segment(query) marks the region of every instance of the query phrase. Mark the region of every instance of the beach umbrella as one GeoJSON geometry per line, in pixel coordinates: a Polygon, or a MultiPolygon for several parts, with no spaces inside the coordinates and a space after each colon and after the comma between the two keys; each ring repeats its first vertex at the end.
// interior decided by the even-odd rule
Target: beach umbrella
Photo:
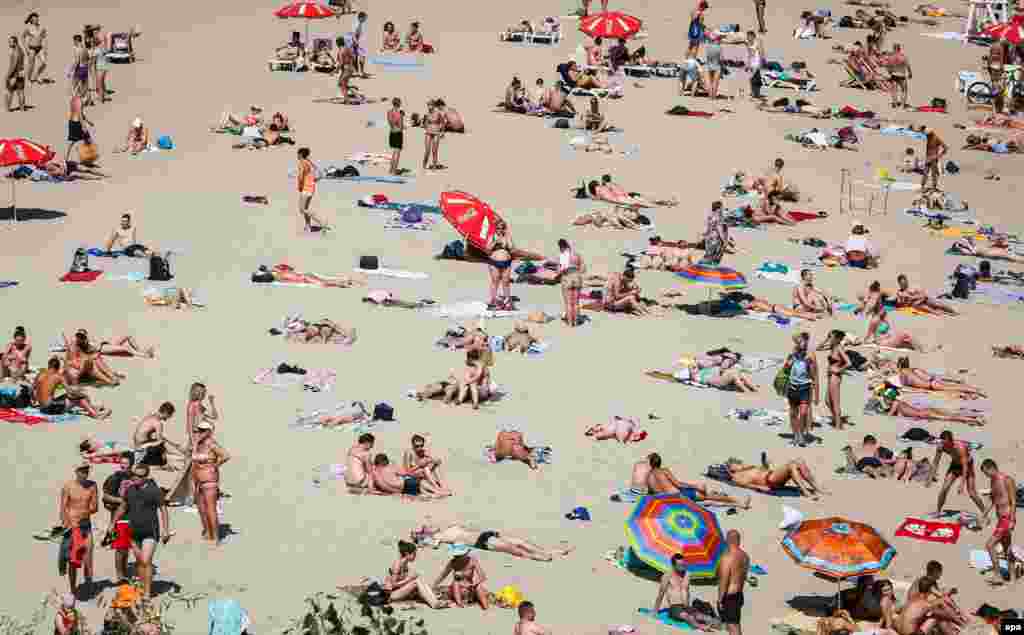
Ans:
{"type": "Polygon", "coordinates": [[[581,18],[578,29],[592,38],[599,37],[617,39],[628,39],[640,31],[642,22],[639,18],[615,11],[596,14],[581,18]]]}
{"type": "Polygon", "coordinates": [[[675,274],[689,283],[702,285],[710,289],[717,289],[728,291],[741,289],[747,287],[747,282],[743,274],[731,268],[705,264],[699,262],[685,267],[675,274]]]}
{"type": "Polygon", "coordinates": [[[471,244],[487,253],[491,252],[495,230],[495,223],[501,218],[490,205],[471,194],[461,191],[447,191],[441,193],[439,203],[444,217],[450,222],[457,232],[465,238],[471,244]]]}
{"type": "MultiPolygon", "coordinates": [[[[43,164],[54,158],[55,152],[48,146],[43,145],[21,138],[14,138],[10,139],[0,139],[0,167],[9,167],[23,165],[36,165],[43,164]]],[[[17,221],[16,188],[17,179],[10,179],[12,194],[12,223],[17,221]]]]}
{"type": "Polygon", "coordinates": [[[690,499],[679,494],[663,494],[651,496],[645,496],[638,501],[626,522],[626,532],[633,552],[641,561],[662,572],[670,571],[672,556],[679,552],[683,555],[690,575],[695,578],[714,578],[719,560],[725,549],[724,536],[714,512],[699,506],[690,499]]]}
{"type": "Polygon", "coordinates": [[[896,554],[895,550],[872,526],[838,517],[830,517],[805,521],[787,532],[781,543],[782,548],[799,565],[839,583],[847,579],[877,574],[887,568],[896,554]]]}
{"type": "Polygon", "coordinates": [[[1013,17],[1010,21],[990,26],[982,30],[979,35],[997,40],[1004,40],[1013,45],[1020,45],[1024,40],[1024,15],[1019,15],[1013,17]]]}
{"type": "Polygon", "coordinates": [[[300,18],[306,20],[306,39],[307,47],[309,44],[309,21],[315,19],[321,19],[336,16],[335,10],[328,6],[316,2],[300,1],[286,5],[273,13],[277,18],[287,19],[300,18]]]}

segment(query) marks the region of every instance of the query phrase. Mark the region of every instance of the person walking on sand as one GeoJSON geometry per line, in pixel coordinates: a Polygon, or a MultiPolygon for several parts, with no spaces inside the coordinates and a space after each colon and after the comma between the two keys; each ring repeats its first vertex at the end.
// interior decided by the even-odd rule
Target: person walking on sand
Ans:
{"type": "Polygon", "coordinates": [[[580,295],[583,285],[583,274],[585,267],[583,260],[565,239],[558,239],[558,245],[559,253],[558,278],[561,284],[562,296],[565,311],[564,320],[571,328],[579,325],[579,303],[580,295]]]}
{"type": "Polygon", "coordinates": [[[122,494],[123,501],[114,516],[114,524],[126,518],[130,524],[133,555],[135,559],[136,573],[142,584],[143,597],[149,599],[152,595],[152,587],[155,565],[154,558],[158,543],[167,544],[174,534],[170,528],[169,517],[164,492],[150,476],[150,467],[144,464],[136,464],[133,468],[134,482],[122,494]]]}
{"type": "Polygon", "coordinates": [[[47,65],[48,46],[47,41],[47,29],[40,27],[39,13],[31,12],[25,22],[26,26],[22,33],[21,40],[27,56],[27,65],[26,80],[30,83],[47,83],[51,80],[44,79],[43,74],[47,65]]]}
{"type": "Polygon", "coordinates": [[[717,607],[719,616],[726,628],[729,635],[742,635],[741,620],[741,614],[744,603],[744,588],[748,577],[750,566],[750,556],[740,547],[741,539],[740,532],[734,529],[727,532],[726,537],[727,548],[720,559],[718,567],[718,598],[717,607]]]}
{"type": "MultiPolygon", "coordinates": [[[[1007,560],[1009,580],[1012,584],[1018,577],[1017,573],[1018,563],[1012,547],[1012,535],[1016,520],[1017,508],[1017,484],[1012,477],[1000,471],[995,461],[991,459],[985,459],[981,465],[981,472],[990,479],[991,497],[991,504],[982,515],[983,521],[987,523],[989,513],[995,510],[997,521],[994,531],[985,546],[993,563],[1000,562],[995,546],[1002,545],[1003,557],[1007,560]]],[[[1004,584],[999,566],[993,566],[991,584],[995,586],[1004,584]]]]}
{"type": "Polygon", "coordinates": [[[388,146],[392,154],[389,173],[393,175],[398,175],[402,172],[399,167],[401,154],[404,145],[405,113],[401,108],[402,103],[400,98],[396,97],[392,99],[392,109],[387,112],[387,122],[389,130],[388,142],[388,146]]]}
{"type": "Polygon", "coordinates": [[[67,574],[71,594],[78,594],[78,567],[82,566],[84,577],[83,585],[92,585],[94,544],[92,534],[92,517],[98,510],[99,494],[97,484],[89,478],[91,467],[90,463],[85,462],[75,466],[75,478],[65,483],[60,492],[58,513],[64,532],[59,554],[59,571],[61,575],[67,574]]]}
{"type": "Polygon", "coordinates": [[[297,154],[298,160],[297,187],[299,194],[299,211],[304,223],[303,232],[319,231],[323,233],[330,229],[323,220],[310,211],[311,202],[316,192],[318,178],[316,172],[316,168],[310,159],[310,148],[298,148],[297,154]],[[311,224],[315,221],[316,225],[311,224]]]}
{"type": "Polygon", "coordinates": [[[913,76],[909,60],[903,51],[901,44],[896,43],[893,48],[893,52],[888,58],[888,64],[892,89],[892,108],[908,108],[909,82],[913,76]]]}
{"type": "Polygon", "coordinates": [[[784,370],[788,371],[788,380],[786,390],[786,396],[789,403],[789,416],[794,445],[806,447],[812,423],[812,414],[811,401],[816,407],[819,403],[819,374],[815,356],[809,352],[810,335],[802,331],[793,337],[794,349],[784,364],[784,370]]]}
{"type": "Polygon", "coordinates": [[[932,180],[932,186],[931,190],[939,191],[940,162],[945,157],[948,152],[948,146],[937,134],[933,129],[922,127],[922,132],[926,133],[925,163],[923,173],[921,187],[923,191],[928,191],[927,183],[930,176],[932,180]]]}
{"type": "Polygon", "coordinates": [[[16,36],[10,36],[9,41],[10,53],[7,71],[5,76],[6,106],[7,113],[16,110],[27,111],[25,92],[25,63],[26,55],[16,36]],[[12,108],[15,98],[18,98],[18,108],[12,108]]]}
{"type": "Polygon", "coordinates": [[[427,104],[428,111],[424,117],[424,123],[425,147],[423,161],[423,169],[439,170],[447,167],[440,164],[438,158],[440,140],[444,136],[445,126],[445,118],[434,100],[430,100],[427,104]]]}
{"type": "Polygon", "coordinates": [[[360,11],[354,20],[352,36],[352,46],[354,57],[354,64],[356,75],[366,80],[370,77],[365,70],[367,54],[366,40],[367,36],[367,24],[368,16],[366,12],[360,11]]]}
{"type": "Polygon", "coordinates": [[[127,521],[113,522],[117,510],[124,501],[122,496],[124,491],[133,479],[134,455],[130,452],[124,452],[119,458],[118,464],[119,469],[106,478],[102,487],[102,503],[104,507],[110,514],[110,523],[107,532],[114,537],[111,546],[115,553],[115,574],[117,584],[128,580],[128,557],[131,547],[131,535],[130,526],[127,521]]]}
{"type": "Polygon", "coordinates": [[[536,623],[536,612],[535,605],[529,601],[523,601],[517,608],[519,620],[513,627],[512,635],[549,635],[550,631],[544,627],[536,623]]]}
{"type": "Polygon", "coordinates": [[[758,23],[758,32],[761,34],[766,34],[767,32],[765,24],[765,18],[766,0],[754,0],[754,5],[756,16],[758,23]]]}
{"type": "Polygon", "coordinates": [[[69,144],[65,156],[65,163],[69,160],[73,149],[76,144],[80,142],[91,143],[91,136],[88,130],[84,126],[94,127],[94,124],[88,118],[85,113],[85,105],[80,95],[76,93],[71,96],[69,106],[68,139],[69,144]]]}
{"type": "Polygon", "coordinates": [[[986,506],[977,491],[974,460],[967,442],[959,440],[954,440],[953,433],[949,430],[944,430],[940,435],[940,441],[931,464],[931,471],[925,483],[925,487],[930,487],[937,479],[937,472],[943,454],[948,454],[950,458],[950,465],[938,496],[936,507],[935,517],[941,517],[949,490],[958,479],[963,478],[968,494],[982,514],[978,521],[983,525],[987,525],[986,506]]]}

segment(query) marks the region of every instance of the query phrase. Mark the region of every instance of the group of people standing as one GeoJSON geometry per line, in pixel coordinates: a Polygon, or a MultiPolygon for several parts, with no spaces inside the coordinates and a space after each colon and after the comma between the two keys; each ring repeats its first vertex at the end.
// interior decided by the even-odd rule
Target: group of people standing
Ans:
{"type": "Polygon", "coordinates": [[[44,75],[47,66],[48,52],[47,30],[40,25],[40,15],[32,11],[25,21],[25,27],[20,35],[11,35],[9,39],[10,57],[5,79],[6,99],[6,108],[8,112],[19,110],[25,111],[30,107],[26,102],[26,86],[30,84],[41,84],[53,82],[44,75]],[[12,108],[15,99],[18,99],[18,108],[12,108]]]}

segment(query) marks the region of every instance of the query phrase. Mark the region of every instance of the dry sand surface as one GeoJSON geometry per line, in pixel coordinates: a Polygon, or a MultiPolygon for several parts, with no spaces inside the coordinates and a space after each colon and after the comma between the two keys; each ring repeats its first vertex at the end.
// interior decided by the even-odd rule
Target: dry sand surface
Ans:
{"type": "MultiPolygon", "coordinates": [[[[156,361],[112,360],[129,377],[120,388],[93,391],[115,414],[108,423],[6,427],[0,481],[8,485],[0,519],[5,535],[0,596],[7,611],[27,616],[45,590],[66,588],[55,572],[55,549],[30,537],[56,520],[56,494],[76,460],[75,446],[84,436],[127,440],[135,420],[169,399],[180,408],[169,433],[181,439],[186,391],[191,381],[205,381],[223,409],[217,437],[235,458],[222,471],[227,500],[223,520],[241,533],[217,550],[201,545],[197,516],[173,511],[174,541],[158,550],[159,581],[197,592],[224,586],[252,613],[256,633],[275,632],[310,593],[383,573],[395,556],[395,540],[428,512],[552,544],[565,539],[578,548],[570,557],[548,565],[481,553],[492,590],[514,583],[539,606],[539,621],[559,633],[602,633],[615,624],[634,624],[641,634],[665,631],[635,613],[654,601],[656,586],[610,567],[601,554],[624,543],[623,522],[629,508],[607,500],[627,480],[631,463],[656,450],[681,477],[697,477],[706,465],[734,455],[754,462],[763,448],[776,462],[803,455],[834,493],[820,502],[754,496],[754,510],[720,518],[724,527],[740,529],[751,558],[770,572],[747,596],[745,632],[763,633],[794,596],[830,593],[834,588],[793,564],[778,545],[783,500],[812,517],[839,513],[871,523],[889,537],[906,514],[931,512],[937,490],[902,484],[833,479],[840,448],[871,432],[893,447],[899,423],[862,415],[863,377],[844,382],[844,403],[856,426],[846,432],[824,431],[824,445],[801,451],[786,446],[777,429],[735,427],[721,416],[736,405],[783,407],[763,373],[758,396],[695,390],[644,379],[643,369],[668,366],[680,355],[724,345],[749,352],[785,354],[793,331],[757,322],[676,316],[640,320],[599,315],[575,332],[555,323],[537,329],[554,347],[541,358],[499,357],[494,375],[511,395],[480,412],[417,404],[401,396],[408,387],[443,377],[462,357],[430,346],[447,324],[439,319],[365,305],[360,291],[252,287],[248,275],[259,265],[287,262],[304,271],[348,272],[361,254],[380,254],[387,266],[429,272],[429,282],[373,285],[442,301],[487,298],[483,266],[430,259],[456,235],[445,225],[428,232],[386,232],[379,217],[353,207],[359,196],[383,191],[396,200],[430,200],[449,187],[476,192],[506,214],[519,245],[554,256],[556,239],[567,237],[596,272],[621,267],[620,252],[644,236],[567,227],[579,207],[567,189],[609,171],[629,189],[681,198],[681,206],[653,212],[659,233],[666,238],[695,238],[729,171],[760,172],[781,155],[788,177],[829,219],[793,228],[734,232],[741,251],[726,263],[748,273],[767,258],[795,263],[814,254],[784,240],[811,235],[842,242],[851,222],[837,210],[840,168],[868,179],[879,166],[896,170],[907,142],[865,131],[859,152],[803,150],[782,137],[813,122],[756,112],[745,99],[730,104],[735,113],[708,120],[663,116],[679,100],[673,80],[643,80],[607,110],[639,153],[628,159],[568,154],[564,137],[537,119],[492,113],[510,77],[554,79],[553,69],[583,40],[571,20],[562,21],[568,36],[558,48],[500,45],[495,33],[521,19],[569,12],[566,3],[374,3],[368,7],[372,43],[386,19],[404,27],[416,18],[439,50],[422,73],[381,72],[357,83],[369,96],[401,96],[410,112],[437,95],[464,113],[470,133],[443,139],[441,173],[419,172],[409,185],[321,185],[315,205],[339,230],[323,239],[299,236],[295,208],[293,148],[253,152],[231,150],[232,138],[206,132],[225,107],[241,113],[251,102],[288,113],[316,163],[340,162],[351,151],[385,151],[382,106],[349,107],[311,103],[335,92],[334,79],[314,74],[268,73],[265,60],[294,26],[271,19],[272,2],[161,3],[55,2],[0,6],[7,32],[21,31],[24,15],[36,8],[50,33],[53,85],[30,89],[31,112],[1,115],[3,136],[25,136],[64,150],[70,37],[86,22],[117,32],[139,24],[138,63],[111,69],[114,102],[90,109],[110,180],[101,183],[21,184],[17,197],[24,206],[68,213],[62,223],[28,222],[0,229],[0,278],[18,279],[20,286],[0,291],[0,334],[24,324],[35,342],[34,364],[45,365],[47,345],[64,329],[86,328],[99,337],[124,333],[159,348],[156,361]],[[394,403],[400,422],[377,427],[378,447],[396,460],[414,432],[425,433],[445,459],[456,497],[439,503],[415,504],[310,486],[313,466],[341,462],[353,438],[350,432],[297,432],[287,428],[297,410],[350,399],[394,403]],[[75,246],[99,244],[124,210],[133,210],[144,243],[185,248],[174,264],[179,283],[201,289],[210,307],[196,313],[146,308],[139,283],[58,284],[75,246]],[[298,347],[266,334],[288,311],[331,318],[360,330],[354,347],[298,347]],[[554,447],[554,464],[533,473],[521,465],[489,465],[480,451],[507,422],[554,447]],[[284,360],[309,368],[334,368],[340,377],[332,395],[274,391],[249,382],[256,370],[284,360]],[[632,447],[584,440],[584,427],[616,413],[644,416],[653,411],[663,418],[645,425],[651,437],[632,447]],[[177,143],[175,151],[131,157],[111,153],[136,115],[177,143]],[[562,517],[577,504],[589,507],[594,521],[583,524],[562,517]],[[268,195],[269,207],[246,207],[238,201],[243,193],[268,195]]],[[[1015,232],[1021,159],[961,152],[963,104],[952,92],[955,70],[975,67],[982,49],[924,37],[914,24],[891,34],[905,45],[914,66],[913,104],[948,97],[954,113],[906,116],[940,130],[963,172],[944,181],[987,222],[1015,232]],[[986,167],[1001,171],[1000,183],[981,179],[986,167]]],[[[994,404],[982,453],[1020,478],[1021,434],[1016,423],[1018,362],[992,359],[989,345],[1019,342],[1020,312],[970,305],[959,320],[894,317],[896,327],[944,348],[942,353],[912,356],[921,368],[971,369],[973,382],[989,390],[994,404]]],[[[878,272],[821,271],[819,285],[849,299],[875,278],[890,286],[901,271],[925,288],[938,290],[959,259],[942,255],[949,241],[930,236],[900,212],[911,195],[893,194],[887,215],[865,219],[886,259],[878,272]]],[[[769,2],[769,57],[805,61],[819,77],[816,104],[852,104],[887,113],[888,96],[839,88],[841,67],[827,64],[834,43],[852,43],[866,32],[837,31],[832,41],[795,41],[788,36],[803,5],[769,2]]],[[[892,578],[911,580],[929,559],[941,560],[965,607],[1019,604],[1021,588],[991,591],[968,565],[967,551],[982,546],[989,533],[966,532],[956,547],[896,539],[892,578]]],[[[690,4],[642,2],[627,7],[649,26],[648,52],[673,61],[682,54],[690,4]]],[[[515,620],[511,610],[422,612],[434,633],[509,633],[515,620]]],[[[715,1],[708,23],[753,23],[750,2],[715,1]]],[[[525,306],[558,307],[558,288],[515,287],[525,306]]],[[[832,327],[862,335],[866,323],[846,315],[811,328],[816,343],[832,327]]],[[[181,633],[204,632],[203,606],[174,613],[181,633]]],[[[427,550],[414,566],[430,578],[444,565],[444,553],[427,550]]],[[[754,293],[786,303],[791,287],[755,280],[754,293]]],[[[668,273],[640,273],[645,291],[680,286],[668,273]]],[[[350,29],[349,17],[312,24],[312,33],[334,35],[350,29]]],[[[408,133],[405,167],[419,167],[421,134],[408,133]]],[[[97,548],[97,579],[113,576],[112,553],[97,548]]],[[[747,87],[746,73],[736,73],[722,85],[728,95],[747,87]]],[[[969,498],[952,494],[950,507],[969,510],[969,498]]],[[[492,331],[504,335],[512,323],[491,322],[492,331]]],[[[690,108],[707,108],[707,100],[685,99],[690,108]]],[[[714,602],[713,589],[699,589],[696,596],[714,602]]]]}

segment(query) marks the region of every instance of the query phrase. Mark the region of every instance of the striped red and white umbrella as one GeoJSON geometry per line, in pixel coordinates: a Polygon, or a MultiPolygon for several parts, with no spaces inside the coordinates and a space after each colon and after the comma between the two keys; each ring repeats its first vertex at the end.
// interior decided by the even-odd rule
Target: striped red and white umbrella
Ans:
{"type": "MultiPolygon", "coordinates": [[[[42,145],[23,138],[13,138],[11,139],[0,139],[0,167],[10,167],[20,165],[42,165],[54,158],[55,152],[48,146],[42,145]]],[[[10,179],[12,192],[12,222],[17,222],[16,189],[17,179],[10,179]]]]}
{"type": "Polygon", "coordinates": [[[443,214],[457,232],[463,236],[468,242],[487,253],[492,250],[496,224],[500,217],[490,205],[471,194],[461,191],[446,191],[441,194],[439,203],[443,214]]]}
{"type": "Polygon", "coordinates": [[[599,37],[617,39],[621,38],[625,39],[631,37],[640,31],[643,22],[638,18],[620,12],[614,11],[596,14],[585,17],[580,20],[579,27],[580,31],[593,38],[599,37]]]}
{"type": "Polygon", "coordinates": [[[279,18],[294,18],[317,19],[333,17],[337,14],[331,7],[315,2],[300,1],[289,4],[275,11],[274,15],[279,18]]]}
{"type": "Polygon", "coordinates": [[[1020,45],[1024,40],[1024,16],[1019,15],[1013,17],[1009,22],[997,24],[983,29],[980,35],[997,40],[1003,40],[1013,45],[1020,45]]]}

